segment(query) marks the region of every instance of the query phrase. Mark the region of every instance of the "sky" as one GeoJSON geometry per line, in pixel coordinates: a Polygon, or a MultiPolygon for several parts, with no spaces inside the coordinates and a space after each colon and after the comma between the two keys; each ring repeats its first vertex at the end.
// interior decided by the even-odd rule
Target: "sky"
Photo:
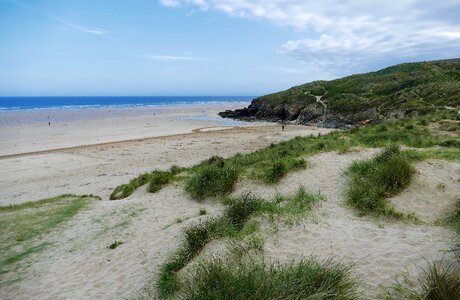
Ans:
{"type": "Polygon", "coordinates": [[[460,57],[460,0],[321,0],[71,0],[0,0],[0,96],[133,96],[262,95],[314,80],[328,80],[352,74],[377,70],[397,63],[460,57]]]}

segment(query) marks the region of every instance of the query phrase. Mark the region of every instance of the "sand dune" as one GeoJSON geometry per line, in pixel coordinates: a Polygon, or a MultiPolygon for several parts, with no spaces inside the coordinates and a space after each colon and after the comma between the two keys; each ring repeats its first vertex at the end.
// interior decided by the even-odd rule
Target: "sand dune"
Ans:
{"type": "MultiPolygon", "coordinates": [[[[141,188],[125,200],[109,201],[108,197],[114,187],[127,181],[137,174],[158,168],[165,169],[173,165],[190,166],[213,155],[227,156],[253,151],[277,142],[297,136],[326,133],[327,129],[296,126],[288,126],[284,132],[276,125],[224,128],[212,126],[208,128],[198,127],[191,133],[59,150],[39,154],[1,159],[0,166],[5,173],[0,181],[1,205],[18,203],[65,193],[101,195],[102,200],[93,202],[82,212],[49,235],[40,238],[51,243],[50,247],[27,258],[15,274],[8,274],[1,279],[0,299],[106,299],[135,297],[155,279],[159,267],[176,247],[182,229],[191,223],[219,213],[223,207],[210,202],[198,203],[188,197],[180,185],[172,184],[152,195],[141,188]],[[125,242],[113,251],[107,248],[115,240],[125,242]],[[207,216],[199,216],[199,209],[207,209],[207,216]]],[[[416,273],[427,260],[452,259],[450,249],[454,232],[431,224],[448,209],[459,190],[460,164],[429,160],[416,165],[418,173],[411,187],[390,201],[396,209],[406,212],[415,212],[426,224],[395,222],[359,216],[345,205],[343,194],[347,182],[343,172],[353,161],[373,157],[380,149],[355,149],[345,154],[325,153],[308,158],[309,168],[290,174],[275,186],[267,186],[251,182],[238,182],[235,195],[248,191],[269,199],[278,193],[293,194],[301,184],[311,191],[324,195],[326,199],[314,208],[312,215],[293,227],[280,224],[278,231],[265,230],[265,255],[271,260],[286,261],[312,255],[323,257],[331,255],[353,266],[357,276],[363,280],[363,293],[372,298],[378,297],[404,272],[416,273]]],[[[217,242],[206,247],[206,255],[222,251],[223,243],[217,242]]]]}

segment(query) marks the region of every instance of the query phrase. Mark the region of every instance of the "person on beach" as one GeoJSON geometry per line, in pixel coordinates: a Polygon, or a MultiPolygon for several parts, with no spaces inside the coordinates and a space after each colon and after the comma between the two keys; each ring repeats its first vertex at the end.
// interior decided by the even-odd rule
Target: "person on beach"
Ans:
{"type": "Polygon", "coordinates": [[[284,131],[285,127],[286,126],[282,125],[282,131],[284,131]]]}

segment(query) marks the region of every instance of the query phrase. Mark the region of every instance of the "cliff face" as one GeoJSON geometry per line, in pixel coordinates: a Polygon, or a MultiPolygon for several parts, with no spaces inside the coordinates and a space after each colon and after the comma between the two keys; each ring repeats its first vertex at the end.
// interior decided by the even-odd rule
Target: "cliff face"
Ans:
{"type": "Polygon", "coordinates": [[[460,102],[460,59],[404,64],[391,67],[375,72],[351,76],[331,81],[317,81],[294,87],[285,91],[256,98],[247,108],[218,113],[221,117],[245,120],[258,120],[291,122],[299,124],[314,125],[325,127],[343,128],[356,126],[360,124],[374,123],[386,119],[407,117],[429,113],[446,106],[455,108],[459,108],[460,102]]]}

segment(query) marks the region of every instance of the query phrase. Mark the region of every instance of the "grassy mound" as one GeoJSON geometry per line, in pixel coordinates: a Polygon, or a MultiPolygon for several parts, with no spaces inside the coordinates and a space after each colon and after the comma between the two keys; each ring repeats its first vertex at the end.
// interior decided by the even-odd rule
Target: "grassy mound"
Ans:
{"type": "Polygon", "coordinates": [[[225,262],[221,260],[215,260],[199,265],[193,276],[186,284],[180,298],[185,299],[300,299],[357,299],[356,284],[350,273],[350,269],[340,264],[328,260],[320,261],[313,259],[308,259],[299,262],[285,265],[276,264],[272,265],[253,261],[234,264],[225,262]]]}
{"type": "Polygon", "coordinates": [[[386,198],[396,195],[409,185],[415,171],[409,159],[403,155],[397,146],[393,146],[386,149],[379,155],[373,159],[365,161],[354,162],[348,170],[347,174],[350,178],[350,183],[346,195],[348,204],[357,209],[363,214],[374,213],[397,216],[401,216],[387,205],[386,198]]]}

